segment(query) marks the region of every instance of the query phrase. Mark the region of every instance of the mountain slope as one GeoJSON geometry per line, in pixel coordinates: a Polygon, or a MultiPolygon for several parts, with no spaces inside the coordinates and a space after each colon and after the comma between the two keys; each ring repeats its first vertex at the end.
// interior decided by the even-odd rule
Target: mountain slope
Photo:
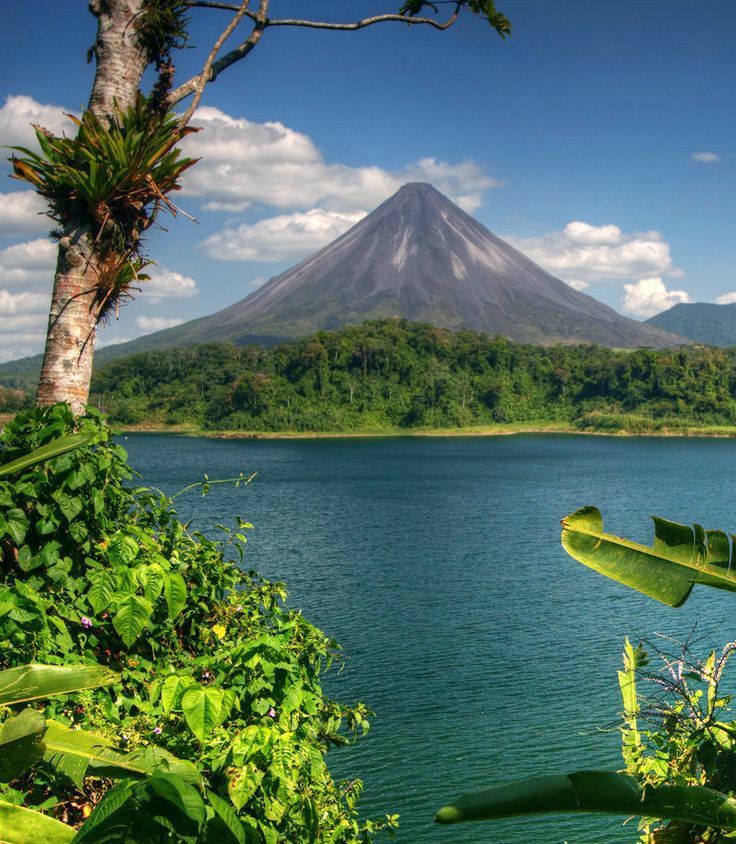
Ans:
{"type": "Polygon", "coordinates": [[[560,281],[495,235],[428,184],[410,182],[342,236],[238,302],[214,314],[142,338],[109,351],[110,355],[226,339],[236,343],[269,342],[306,335],[320,328],[332,329],[370,319],[396,316],[449,328],[467,328],[537,344],[590,342],[614,347],[671,346],[683,340],[628,318],[560,281]]]}
{"type": "Polygon", "coordinates": [[[663,330],[679,334],[699,343],[723,347],[736,346],[736,303],[723,305],[708,303],[680,303],[667,310],[650,318],[647,323],[663,330]]]}

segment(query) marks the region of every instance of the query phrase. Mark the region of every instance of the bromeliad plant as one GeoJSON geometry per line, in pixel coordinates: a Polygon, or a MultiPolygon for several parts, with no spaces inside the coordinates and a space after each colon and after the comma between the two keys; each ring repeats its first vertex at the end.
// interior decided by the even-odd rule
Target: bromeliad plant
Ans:
{"type": "Polygon", "coordinates": [[[340,656],[337,645],[298,614],[284,609],[285,589],[243,569],[241,558],[249,524],[241,520],[233,532],[221,527],[222,541],[213,541],[181,524],[169,499],[157,491],[132,487],[125,455],[97,414],[75,418],[66,404],[22,414],[6,428],[1,440],[0,469],[28,451],[72,432],[91,438],[87,445],[14,473],[12,483],[0,480],[0,640],[0,668],[11,668],[32,661],[61,665],[74,661],[94,661],[119,675],[115,686],[81,692],[74,701],[50,701],[45,715],[68,730],[90,730],[116,754],[168,754],[190,767],[123,779],[111,788],[108,779],[80,779],[70,768],[41,766],[11,785],[17,803],[36,808],[51,797],[66,822],[78,828],[76,841],[170,841],[359,843],[397,824],[394,816],[378,821],[360,821],[354,806],[362,788],[359,779],[339,784],[331,778],[325,758],[328,748],[343,744],[368,729],[368,710],[361,704],[346,706],[329,698],[321,687],[321,674],[340,656]]]}
{"type": "Polygon", "coordinates": [[[180,176],[198,160],[184,157],[176,146],[183,137],[199,130],[189,127],[178,127],[176,115],[159,113],[154,102],[139,94],[132,106],[104,122],[88,110],[79,118],[67,115],[77,128],[76,137],[58,137],[41,127],[35,127],[40,153],[21,147],[12,148],[22,155],[11,158],[15,177],[31,184],[48,203],[48,215],[62,226],[55,234],[58,240],[71,219],[88,228],[93,239],[98,277],[94,301],[99,320],[129,296],[133,285],[149,278],[142,272],[148,263],[142,255],[142,237],[163,209],[175,214],[179,211],[167,195],[179,189],[180,176]]]}
{"type": "MultiPolygon", "coordinates": [[[[438,811],[436,821],[443,823],[500,818],[520,814],[547,812],[606,812],[640,817],[644,842],[675,842],[679,844],[701,844],[736,839],[736,720],[726,720],[730,696],[719,693],[719,685],[728,660],[736,650],[736,643],[731,643],[702,662],[693,659],[686,647],[678,657],[665,657],[666,672],[655,676],[643,672],[649,660],[642,646],[634,648],[627,640],[624,655],[624,670],[619,673],[625,723],[621,731],[625,772],[582,771],[571,774],[530,778],[462,797],[438,811]],[[637,674],[654,680],[661,693],[644,698],[637,690],[637,674]]],[[[595,507],[584,507],[563,520],[562,545],[570,555],[592,569],[674,608],[684,604],[696,583],[736,592],[736,548],[724,532],[654,518],[655,536],[651,548],[604,532],[601,514],[595,507]]]]}

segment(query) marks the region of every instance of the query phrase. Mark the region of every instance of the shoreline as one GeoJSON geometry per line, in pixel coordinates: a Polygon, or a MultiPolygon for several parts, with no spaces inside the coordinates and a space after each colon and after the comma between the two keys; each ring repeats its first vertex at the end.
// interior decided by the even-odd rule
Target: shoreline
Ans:
{"type": "Polygon", "coordinates": [[[528,434],[554,434],[584,436],[682,438],[736,438],[736,426],[711,425],[698,427],[690,426],[681,429],[665,428],[648,431],[633,431],[624,429],[612,431],[582,430],[568,423],[501,423],[485,426],[471,426],[463,428],[363,429],[348,431],[275,431],[207,430],[188,425],[141,424],[124,426],[111,425],[123,434],[133,433],[168,434],[215,439],[272,440],[356,439],[435,438],[455,438],[509,436],[528,434]]]}

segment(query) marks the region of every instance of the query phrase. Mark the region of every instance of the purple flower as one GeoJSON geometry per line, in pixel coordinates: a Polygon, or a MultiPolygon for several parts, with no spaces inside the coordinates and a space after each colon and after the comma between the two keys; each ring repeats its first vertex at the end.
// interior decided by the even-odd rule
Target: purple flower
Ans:
{"type": "Polygon", "coordinates": [[[162,733],[162,729],[160,726],[156,726],[153,731],[154,736],[155,735],[159,735],[162,733]]]}
{"type": "Polygon", "coordinates": [[[85,616],[82,616],[80,620],[81,625],[85,628],[87,629],[92,628],[93,624],[91,619],[85,616]]]}
{"type": "Polygon", "coordinates": [[[276,716],[276,710],[272,707],[268,709],[268,714],[267,712],[268,717],[275,718],[276,716]]]}

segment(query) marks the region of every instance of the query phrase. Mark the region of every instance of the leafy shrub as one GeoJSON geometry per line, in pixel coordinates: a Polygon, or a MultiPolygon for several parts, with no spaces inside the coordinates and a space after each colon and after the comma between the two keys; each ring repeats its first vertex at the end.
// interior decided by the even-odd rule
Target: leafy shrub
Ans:
{"type": "Polygon", "coordinates": [[[120,674],[118,684],[49,703],[46,715],[68,727],[83,727],[105,737],[113,749],[145,753],[157,748],[195,765],[201,788],[181,769],[140,780],[124,779],[110,790],[106,780],[84,781],[48,766],[2,790],[8,800],[56,806],[55,815],[68,822],[82,822],[92,805],[104,801],[82,826],[79,841],[122,840],[133,833],[136,841],[221,841],[358,842],[395,823],[395,819],[359,822],[355,808],[361,782],[335,783],[324,761],[327,750],[367,731],[369,713],[364,705],[345,706],[327,697],[320,686],[320,674],[340,657],[337,644],[295,612],[284,609],[285,588],[240,567],[249,524],[239,519],[235,531],[222,527],[222,540],[213,541],[180,523],[169,499],[157,491],[133,487],[124,449],[112,442],[111,431],[96,412],[76,420],[65,405],[29,411],[9,424],[0,441],[3,463],[74,429],[93,435],[93,443],[22,472],[13,483],[0,481],[0,635],[7,645],[0,654],[2,669],[37,660],[49,664],[98,663],[120,674]],[[180,812],[169,811],[173,793],[180,812]]]}

